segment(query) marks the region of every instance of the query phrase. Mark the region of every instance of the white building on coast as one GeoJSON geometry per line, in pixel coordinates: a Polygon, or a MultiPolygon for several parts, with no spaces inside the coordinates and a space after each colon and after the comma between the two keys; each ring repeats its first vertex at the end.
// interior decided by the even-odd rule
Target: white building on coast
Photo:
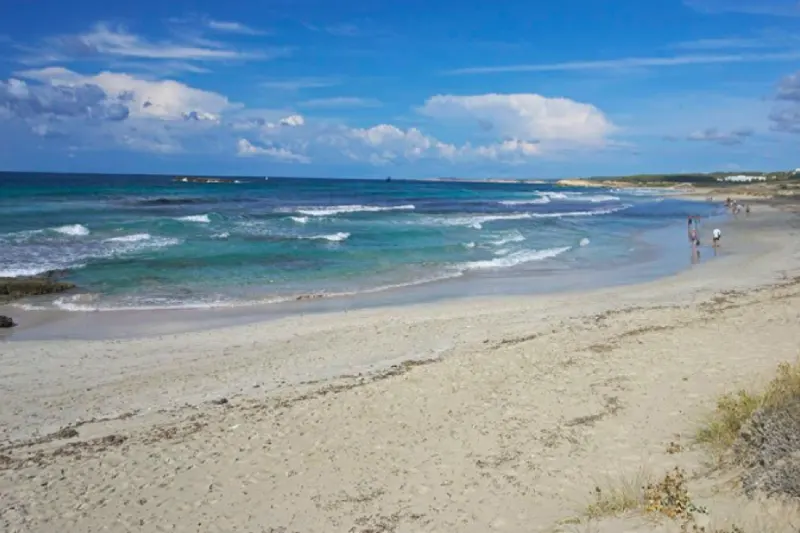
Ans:
{"type": "Polygon", "coordinates": [[[728,176],[721,178],[717,178],[717,181],[732,182],[742,183],[761,182],[767,181],[766,176],[744,175],[734,175],[732,176],[728,176]]]}

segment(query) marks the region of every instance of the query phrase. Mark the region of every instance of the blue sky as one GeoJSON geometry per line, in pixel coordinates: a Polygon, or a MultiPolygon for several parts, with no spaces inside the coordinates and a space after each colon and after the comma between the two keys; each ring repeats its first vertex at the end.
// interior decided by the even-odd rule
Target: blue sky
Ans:
{"type": "Polygon", "coordinates": [[[553,2],[467,0],[458,3],[415,0],[340,2],[318,0],[202,1],[77,2],[5,0],[0,31],[0,170],[21,170],[367,177],[372,176],[556,177],[659,172],[800,168],[800,5],[799,0],[564,0],[553,2]]]}

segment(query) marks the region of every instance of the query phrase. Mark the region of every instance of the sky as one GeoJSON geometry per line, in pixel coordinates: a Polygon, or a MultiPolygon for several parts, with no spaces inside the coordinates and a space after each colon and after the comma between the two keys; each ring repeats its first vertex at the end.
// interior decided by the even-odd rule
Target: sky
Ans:
{"type": "Polygon", "coordinates": [[[221,175],[420,178],[433,176],[547,178],[647,173],[795,169],[800,164],[800,0],[503,0],[334,2],[330,0],[136,1],[3,0],[0,18],[0,170],[221,175]]]}

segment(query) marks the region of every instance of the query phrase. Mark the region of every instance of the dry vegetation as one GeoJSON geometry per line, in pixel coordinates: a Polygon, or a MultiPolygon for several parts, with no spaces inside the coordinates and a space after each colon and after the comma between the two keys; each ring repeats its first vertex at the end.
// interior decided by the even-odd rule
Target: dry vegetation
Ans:
{"type": "MultiPolygon", "coordinates": [[[[800,362],[781,364],[774,379],[760,392],[742,390],[720,397],[715,409],[703,423],[696,436],[696,441],[711,451],[719,467],[735,466],[742,472],[740,482],[754,506],[759,498],[766,498],[773,510],[769,513],[752,509],[735,516],[751,521],[755,517],[760,525],[743,527],[733,522],[720,527],[710,525],[707,509],[696,504],[690,495],[685,472],[680,468],[674,468],[654,483],[651,476],[642,471],[631,477],[609,482],[595,488],[591,501],[584,513],[584,520],[594,521],[628,515],[638,515],[650,518],[666,518],[682,533],[740,533],[760,531],[800,531],[794,522],[799,510],[800,492],[800,362]],[[770,525],[760,524],[767,519],[770,525]]],[[[682,452],[680,444],[672,442],[666,447],[669,455],[682,452]]]]}
{"type": "Polygon", "coordinates": [[[719,399],[715,410],[704,423],[697,434],[696,439],[699,443],[707,445],[718,458],[729,456],[734,445],[741,436],[742,430],[758,410],[778,410],[784,408],[800,399],[800,363],[791,364],[785,363],[779,366],[777,375],[767,386],[763,392],[757,393],[741,390],[734,394],[726,394],[719,399]]]}

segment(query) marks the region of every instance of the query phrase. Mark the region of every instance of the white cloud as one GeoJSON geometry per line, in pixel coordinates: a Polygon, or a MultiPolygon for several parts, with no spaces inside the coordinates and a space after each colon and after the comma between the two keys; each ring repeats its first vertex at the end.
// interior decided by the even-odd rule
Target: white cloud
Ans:
{"type": "Polygon", "coordinates": [[[601,144],[615,128],[600,110],[593,105],[577,102],[564,98],[549,98],[536,94],[488,94],[469,96],[439,95],[429,98],[419,112],[436,119],[473,123],[503,139],[515,139],[540,142],[561,141],[585,144],[601,144]]]}
{"type": "Polygon", "coordinates": [[[237,154],[242,157],[253,156],[265,156],[277,160],[285,162],[294,162],[306,164],[312,162],[309,158],[301,154],[297,154],[283,147],[265,146],[256,146],[246,139],[240,138],[237,143],[237,154]]]}
{"type": "Polygon", "coordinates": [[[309,108],[331,108],[376,107],[382,105],[377,99],[371,98],[349,97],[331,97],[329,98],[320,98],[307,100],[299,103],[298,106],[309,108]]]}
{"type": "Polygon", "coordinates": [[[268,80],[259,84],[263,87],[272,90],[295,91],[305,89],[323,88],[337,85],[341,82],[332,78],[306,77],[302,78],[276,80],[268,80]]]}
{"type": "Polygon", "coordinates": [[[305,119],[300,115],[295,114],[281,119],[279,122],[279,125],[284,126],[296,127],[305,125],[305,119]]]}
{"type": "Polygon", "coordinates": [[[614,127],[600,110],[591,105],[560,98],[548,98],[533,94],[494,94],[467,96],[439,95],[428,100],[419,111],[438,121],[446,130],[450,126],[463,129],[463,123],[480,124],[483,128],[482,137],[489,135],[492,139],[483,144],[466,143],[456,144],[434,137],[414,127],[404,129],[388,123],[358,127],[302,115],[292,111],[247,109],[221,94],[196,88],[174,80],[147,80],[125,73],[103,71],[96,74],[82,74],[63,67],[49,67],[21,72],[7,82],[0,82],[0,107],[13,111],[15,119],[31,132],[50,139],[63,138],[72,145],[90,146],[100,149],[111,144],[133,150],[166,153],[186,152],[231,154],[231,147],[236,146],[236,155],[265,158],[290,163],[359,161],[377,165],[399,164],[427,159],[445,161],[455,164],[482,161],[515,164],[570,146],[603,146],[614,127]]]}
{"type": "Polygon", "coordinates": [[[95,57],[121,58],[147,60],[222,61],[256,59],[266,60],[285,55],[291,51],[287,48],[260,49],[258,52],[238,50],[221,43],[200,39],[184,39],[181,43],[166,40],[154,41],[132,33],[122,26],[113,27],[106,23],[101,22],[94,25],[90,31],[72,35],[62,35],[46,39],[40,46],[22,48],[29,53],[22,61],[31,64],[85,59],[95,57]]]}
{"type": "Polygon", "coordinates": [[[206,120],[217,120],[222,112],[239,107],[220,94],[193,88],[174,80],[150,81],[119,73],[105,72],[90,76],[82,75],[62,67],[50,67],[42,69],[25,71],[18,73],[19,77],[35,80],[59,87],[72,87],[88,85],[95,85],[101,88],[108,96],[126,101],[132,117],[147,117],[168,120],[197,119],[201,117],[206,120]]]}
{"type": "Polygon", "coordinates": [[[229,21],[220,21],[211,19],[207,21],[207,25],[210,29],[221,32],[232,33],[246,35],[261,35],[265,33],[264,31],[255,29],[239,22],[229,21]]]}
{"type": "Polygon", "coordinates": [[[655,67],[671,67],[695,65],[738,63],[789,62],[800,59],[800,51],[789,51],[785,52],[763,53],[723,54],[674,56],[668,57],[634,57],[603,60],[578,61],[544,64],[526,64],[495,66],[471,67],[449,70],[446,74],[457,75],[524,72],[588,71],[595,70],[625,69],[655,67]]]}

